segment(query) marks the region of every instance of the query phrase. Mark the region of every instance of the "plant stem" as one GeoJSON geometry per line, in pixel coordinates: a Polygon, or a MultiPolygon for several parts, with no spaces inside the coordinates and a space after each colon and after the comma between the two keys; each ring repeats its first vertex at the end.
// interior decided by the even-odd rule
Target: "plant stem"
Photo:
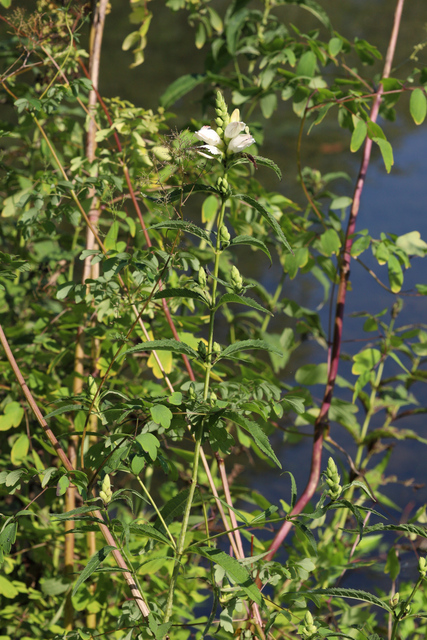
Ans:
{"type": "MultiPolygon", "coordinates": [[[[164,623],[168,622],[172,614],[174,593],[181,563],[185,547],[185,541],[191,509],[198,478],[198,470],[203,432],[203,422],[201,422],[195,435],[195,444],[192,477],[189,493],[183,517],[182,525],[176,552],[175,563],[168,594],[164,618],[164,623]]],[[[211,357],[213,344],[215,311],[215,307],[217,287],[217,281],[219,270],[219,260],[221,252],[220,230],[223,223],[227,198],[224,196],[222,200],[222,204],[217,226],[217,239],[215,251],[215,258],[211,297],[212,301],[210,313],[207,356],[203,397],[204,401],[208,399],[209,390],[210,374],[212,367],[212,361],[211,357]]]]}

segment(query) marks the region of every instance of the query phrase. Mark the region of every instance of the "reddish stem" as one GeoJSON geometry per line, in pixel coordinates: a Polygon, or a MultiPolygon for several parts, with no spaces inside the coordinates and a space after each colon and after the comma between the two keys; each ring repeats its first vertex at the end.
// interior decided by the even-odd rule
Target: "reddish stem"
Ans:
{"type": "MultiPolygon", "coordinates": [[[[296,516],[302,511],[311,499],[318,485],[320,474],[323,442],[325,431],[329,428],[328,419],[328,414],[332,399],[338,368],[342,340],[343,322],[348,282],[350,271],[351,251],[361,197],[371,156],[372,139],[366,138],[362,160],[355,188],[353,201],[348,222],[343,252],[339,272],[339,285],[338,289],[333,338],[328,379],[322,404],[314,426],[314,436],[310,476],[303,493],[289,516],[296,516]]],[[[400,26],[404,0],[398,0],[395,11],[393,28],[388,48],[382,77],[385,78],[389,76],[394,55],[400,26]]],[[[292,526],[292,522],[288,519],[282,526],[272,542],[266,560],[271,560],[285,539],[292,526]]],[[[375,122],[378,115],[383,88],[381,83],[373,101],[370,117],[371,121],[375,122]]]]}

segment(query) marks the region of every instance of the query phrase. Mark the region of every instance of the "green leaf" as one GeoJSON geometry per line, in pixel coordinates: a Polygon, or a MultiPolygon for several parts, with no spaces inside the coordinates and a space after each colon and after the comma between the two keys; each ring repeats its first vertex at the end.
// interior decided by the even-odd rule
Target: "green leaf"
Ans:
{"type": "Polygon", "coordinates": [[[323,252],[326,256],[330,256],[334,254],[338,254],[340,250],[341,244],[341,240],[336,230],[334,229],[329,229],[320,236],[320,242],[323,252]]]}
{"type": "Polygon", "coordinates": [[[70,481],[66,475],[62,475],[57,484],[57,486],[56,493],[57,497],[64,495],[70,485],[70,481]]]}
{"type": "Polygon", "coordinates": [[[298,76],[313,78],[316,68],[317,59],[315,53],[310,50],[304,53],[301,57],[299,61],[296,70],[297,77],[298,76]]]}
{"type": "Polygon", "coordinates": [[[272,265],[272,260],[271,255],[266,245],[262,241],[257,238],[251,236],[243,235],[238,235],[230,241],[230,246],[243,245],[247,245],[252,246],[262,251],[266,254],[269,259],[272,265]]]}
{"type": "Polygon", "coordinates": [[[166,339],[164,340],[160,340],[148,341],[135,346],[124,352],[124,356],[134,353],[144,351],[151,351],[155,350],[160,351],[169,351],[173,353],[184,354],[193,358],[198,358],[198,353],[185,343],[172,339],[166,339]]]}
{"type": "Polygon", "coordinates": [[[202,239],[212,246],[209,233],[205,231],[205,230],[190,222],[182,220],[169,220],[150,226],[149,229],[181,230],[202,239]]]}
{"type": "Polygon", "coordinates": [[[238,295],[234,293],[228,293],[221,296],[216,305],[215,310],[219,308],[222,305],[228,303],[237,303],[242,304],[246,306],[251,307],[269,315],[274,316],[271,312],[263,307],[251,298],[243,296],[238,295]]]}
{"type": "Polygon", "coordinates": [[[261,593],[253,581],[247,570],[234,558],[219,549],[208,547],[192,547],[192,551],[197,553],[217,564],[225,570],[230,578],[243,590],[250,599],[260,605],[262,602],[262,597],[261,593]]]}
{"type": "Polygon", "coordinates": [[[223,417],[228,419],[237,424],[248,432],[252,437],[257,446],[281,468],[281,464],[274,452],[267,436],[260,426],[255,422],[246,418],[242,415],[232,411],[226,411],[223,415],[223,417]]]}
{"type": "Polygon", "coordinates": [[[386,525],[382,523],[378,523],[380,524],[369,526],[364,526],[364,534],[373,533],[379,531],[395,531],[400,532],[411,535],[412,534],[425,538],[427,538],[427,529],[425,526],[421,526],[410,524],[386,525]]]}
{"type": "Polygon", "coordinates": [[[368,348],[359,353],[354,355],[353,358],[354,363],[352,367],[352,373],[356,375],[360,375],[375,368],[375,367],[381,358],[381,353],[379,350],[372,348],[368,348]]]}
{"type": "Polygon", "coordinates": [[[277,108],[277,98],[276,93],[269,93],[261,97],[260,101],[260,105],[263,116],[267,119],[269,119],[277,108]]]}
{"type": "Polygon", "coordinates": [[[389,612],[393,611],[387,603],[382,601],[377,597],[371,593],[356,589],[346,588],[332,588],[320,589],[314,589],[309,591],[289,592],[286,594],[293,593],[297,593],[301,596],[320,595],[324,595],[330,597],[334,597],[349,598],[373,604],[389,612]]]}
{"type": "Polygon", "coordinates": [[[170,108],[176,101],[191,91],[197,86],[203,82],[205,78],[205,74],[187,74],[182,76],[173,82],[160,97],[160,105],[166,109],[170,108]]]}
{"type": "MultiPolygon", "coordinates": [[[[151,433],[146,433],[137,435],[135,440],[139,443],[143,450],[147,452],[152,460],[156,460],[159,446],[160,448],[160,443],[156,436],[151,433]]],[[[167,424],[167,420],[166,411],[172,416],[170,410],[165,407],[161,405],[157,405],[149,410],[153,416],[153,408],[154,409],[159,409],[161,411],[155,411],[154,414],[158,420],[160,417],[167,424]],[[161,413],[161,416],[157,414],[161,413]]],[[[157,423],[158,423],[154,416],[153,419],[157,423]]]]}
{"type": "Polygon", "coordinates": [[[373,137],[372,140],[379,146],[383,159],[387,173],[389,173],[394,163],[393,152],[392,147],[388,141],[381,138],[373,137]]]}
{"type": "MultiPolygon", "coordinates": [[[[78,520],[82,516],[93,512],[96,507],[87,506],[83,506],[67,512],[60,514],[55,514],[54,519],[61,521],[74,520],[78,520]]],[[[96,522],[99,520],[94,517],[94,521],[96,522]]]]}
{"type": "Polygon", "coordinates": [[[419,88],[415,88],[411,93],[410,102],[410,113],[416,125],[422,124],[426,116],[427,112],[427,102],[425,94],[423,90],[419,88]]]}
{"type": "Polygon", "coordinates": [[[169,428],[173,415],[170,409],[164,405],[158,404],[150,408],[150,412],[153,420],[156,424],[160,424],[162,426],[166,429],[169,428]]]}
{"type": "Polygon", "coordinates": [[[17,530],[18,526],[17,522],[13,522],[8,524],[7,524],[3,530],[0,534],[0,555],[2,550],[6,554],[10,553],[12,545],[15,543],[17,530]]]}
{"type": "MultiPolygon", "coordinates": [[[[353,201],[352,198],[345,196],[339,196],[341,197],[334,198],[331,203],[330,205],[330,209],[335,210],[340,210],[345,209],[351,205],[353,201]]],[[[333,231],[335,231],[334,228],[333,231]]]]}
{"type": "Polygon", "coordinates": [[[116,247],[119,229],[119,223],[116,219],[112,224],[104,240],[104,245],[107,250],[114,250],[116,247]]]}
{"type": "Polygon", "coordinates": [[[29,444],[29,437],[25,434],[21,434],[18,438],[14,443],[12,447],[11,454],[11,461],[15,466],[19,466],[28,454],[29,444]]]}
{"type": "MultiPolygon", "coordinates": [[[[0,575],[0,594],[6,598],[11,599],[15,599],[19,592],[12,582],[2,575],[0,575]]],[[[7,606],[5,602],[3,606],[7,606]]]]}
{"type": "Polygon", "coordinates": [[[78,411],[87,409],[88,408],[84,405],[80,404],[69,404],[62,406],[46,415],[45,418],[47,420],[57,415],[63,414],[64,413],[68,413],[72,411],[78,411]]]}
{"type": "Polygon", "coordinates": [[[293,252],[280,226],[272,214],[268,211],[256,200],[251,197],[244,194],[239,194],[231,197],[242,200],[257,210],[268,222],[275,232],[279,238],[292,254],[293,252]]]}
{"type": "Polygon", "coordinates": [[[388,267],[388,275],[389,279],[390,287],[393,293],[396,293],[400,291],[402,287],[404,278],[402,268],[400,263],[398,259],[395,255],[390,255],[387,263],[388,267]]]}
{"type": "MultiPolygon", "coordinates": [[[[160,202],[164,202],[169,203],[179,200],[184,199],[184,197],[197,193],[205,193],[205,192],[217,195],[221,195],[215,188],[203,183],[189,183],[182,187],[176,188],[167,193],[166,197],[159,199],[160,202]]],[[[183,222],[181,221],[173,221],[176,222],[183,222]]]]}
{"type": "Polygon", "coordinates": [[[384,571],[387,575],[389,572],[391,581],[395,581],[398,576],[400,572],[400,562],[398,557],[396,553],[396,549],[392,546],[388,552],[386,564],[384,571]]]}
{"type": "Polygon", "coordinates": [[[73,589],[72,594],[74,596],[81,584],[87,580],[98,568],[105,559],[115,548],[114,546],[106,545],[98,551],[92,556],[84,569],[80,575],[73,589]]]}
{"type": "Polygon", "coordinates": [[[165,543],[171,546],[171,542],[169,538],[162,533],[157,529],[152,526],[147,524],[131,523],[129,526],[129,531],[155,540],[159,542],[165,543]]]}
{"type": "Polygon", "coordinates": [[[325,384],[327,380],[327,376],[328,370],[327,363],[320,363],[319,365],[311,364],[304,365],[297,370],[295,374],[295,379],[298,384],[306,385],[308,386],[318,384],[325,384]]]}
{"type": "Polygon", "coordinates": [[[332,26],[328,15],[324,9],[314,0],[287,0],[287,4],[295,4],[299,7],[306,10],[316,17],[327,29],[331,30],[332,26]]]}
{"type": "Polygon", "coordinates": [[[168,289],[163,289],[157,292],[153,295],[152,299],[175,298],[190,298],[197,299],[206,304],[208,303],[204,296],[196,291],[190,289],[180,288],[170,288],[168,289]]]}
{"type": "MultiPolygon", "coordinates": [[[[188,496],[189,489],[184,489],[186,490],[181,491],[164,505],[160,512],[165,523],[169,525],[175,517],[182,515],[184,511],[188,496]]],[[[154,524],[155,528],[160,530],[164,528],[160,518],[157,518],[154,524]]]]}
{"type": "Polygon", "coordinates": [[[276,163],[269,159],[261,156],[252,156],[255,161],[257,165],[264,166],[270,168],[276,173],[277,177],[281,180],[282,176],[281,170],[280,169],[276,163]]]}
{"type": "Polygon", "coordinates": [[[351,137],[350,150],[356,153],[363,143],[367,135],[368,128],[366,123],[363,119],[359,119],[354,129],[351,137]]]}
{"type": "Polygon", "coordinates": [[[413,231],[398,237],[395,242],[396,246],[403,250],[408,255],[415,255],[421,257],[425,257],[427,250],[427,243],[421,239],[420,231],[413,231]]]}
{"type": "Polygon", "coordinates": [[[271,352],[283,356],[283,353],[263,340],[244,340],[232,344],[225,348],[221,353],[219,357],[222,358],[226,357],[228,358],[238,352],[245,350],[263,350],[271,352]]]}
{"type": "Polygon", "coordinates": [[[6,431],[13,427],[18,427],[20,424],[24,415],[24,410],[18,402],[9,402],[5,407],[4,414],[0,416],[0,431],[6,431]]]}
{"type": "Polygon", "coordinates": [[[329,40],[328,46],[328,50],[329,54],[333,57],[336,57],[342,49],[343,41],[340,37],[334,37],[329,40]]]}

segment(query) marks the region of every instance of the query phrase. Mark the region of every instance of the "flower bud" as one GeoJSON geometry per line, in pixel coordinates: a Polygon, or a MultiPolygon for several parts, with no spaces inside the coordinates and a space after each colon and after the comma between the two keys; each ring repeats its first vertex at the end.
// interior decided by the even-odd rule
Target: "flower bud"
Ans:
{"type": "Polygon", "coordinates": [[[214,391],[211,391],[210,393],[209,402],[211,407],[213,407],[216,405],[217,401],[217,396],[214,391]]]}
{"type": "Polygon", "coordinates": [[[328,461],[328,466],[325,475],[326,482],[330,488],[327,490],[327,494],[331,497],[332,500],[336,500],[340,496],[342,489],[340,482],[340,477],[334,460],[330,457],[328,461]]]}
{"type": "Polygon", "coordinates": [[[194,383],[191,383],[188,390],[188,394],[191,400],[196,400],[196,393],[194,383]]]}
{"type": "Polygon", "coordinates": [[[424,557],[420,557],[419,560],[418,565],[418,569],[420,576],[420,577],[425,578],[427,573],[427,565],[426,558],[424,557]]]}
{"type": "Polygon", "coordinates": [[[227,248],[229,246],[230,242],[231,236],[226,226],[222,224],[220,231],[220,236],[221,244],[223,248],[227,248]]]}
{"type": "Polygon", "coordinates": [[[223,123],[223,118],[219,117],[218,116],[215,120],[215,124],[216,123],[218,127],[222,127],[223,123]]]}
{"type": "Polygon", "coordinates": [[[398,591],[390,600],[390,604],[393,609],[398,605],[400,599],[400,595],[398,591]]]}
{"type": "Polygon", "coordinates": [[[200,286],[200,287],[205,288],[206,286],[206,282],[207,282],[205,269],[202,267],[200,267],[198,274],[198,282],[200,286]]]}
{"type": "Polygon", "coordinates": [[[104,506],[107,506],[111,501],[113,493],[112,494],[110,478],[108,474],[104,477],[101,490],[99,494],[104,503],[104,506]]]}
{"type": "Polygon", "coordinates": [[[233,265],[231,269],[231,284],[233,288],[236,293],[240,293],[242,291],[243,285],[243,280],[241,275],[239,271],[236,266],[233,265]]]}
{"type": "Polygon", "coordinates": [[[310,638],[316,634],[318,628],[315,624],[314,626],[314,621],[311,612],[307,610],[307,611],[304,617],[304,625],[301,629],[301,633],[306,639],[310,638]]]}
{"type": "Polygon", "coordinates": [[[206,360],[207,354],[206,344],[201,339],[198,344],[198,353],[202,360],[206,360]]]}
{"type": "Polygon", "coordinates": [[[219,355],[221,352],[221,347],[218,342],[214,342],[212,347],[212,351],[215,355],[219,355]]]}

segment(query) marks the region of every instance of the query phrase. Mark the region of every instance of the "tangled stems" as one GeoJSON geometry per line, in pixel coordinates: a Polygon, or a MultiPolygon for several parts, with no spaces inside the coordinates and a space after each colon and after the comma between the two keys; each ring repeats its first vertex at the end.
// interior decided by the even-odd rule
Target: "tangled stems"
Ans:
{"type": "MultiPolygon", "coordinates": [[[[164,618],[164,623],[168,622],[172,614],[174,592],[185,547],[185,541],[192,504],[197,483],[200,452],[203,434],[203,420],[197,427],[195,435],[195,445],[193,463],[192,477],[187,501],[183,517],[182,525],[177,547],[174,568],[169,589],[164,618]]],[[[213,356],[215,308],[220,256],[222,251],[220,233],[225,214],[227,195],[223,193],[221,208],[217,225],[217,237],[215,251],[214,269],[212,281],[210,314],[206,366],[204,383],[203,398],[204,402],[208,401],[210,376],[213,365],[213,356]]]]}

